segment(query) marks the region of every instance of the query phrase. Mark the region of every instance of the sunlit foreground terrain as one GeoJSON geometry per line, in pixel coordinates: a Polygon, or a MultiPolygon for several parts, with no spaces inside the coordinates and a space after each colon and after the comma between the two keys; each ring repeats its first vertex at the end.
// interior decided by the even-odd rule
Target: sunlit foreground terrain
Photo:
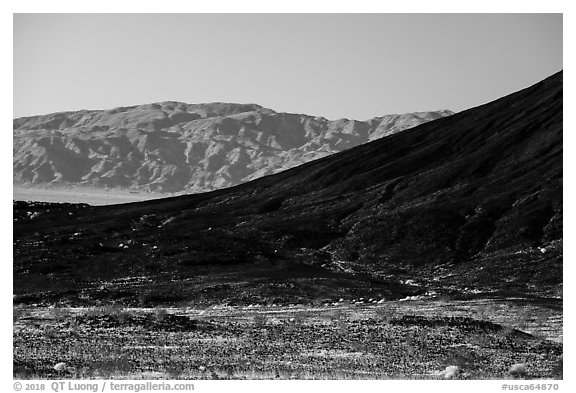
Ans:
{"type": "Polygon", "coordinates": [[[70,308],[18,307],[14,309],[14,378],[207,379],[504,379],[508,378],[553,379],[562,378],[562,303],[551,300],[545,303],[504,300],[451,301],[447,300],[376,302],[373,298],[352,302],[336,302],[317,306],[279,305],[237,307],[183,308],[70,308]]]}

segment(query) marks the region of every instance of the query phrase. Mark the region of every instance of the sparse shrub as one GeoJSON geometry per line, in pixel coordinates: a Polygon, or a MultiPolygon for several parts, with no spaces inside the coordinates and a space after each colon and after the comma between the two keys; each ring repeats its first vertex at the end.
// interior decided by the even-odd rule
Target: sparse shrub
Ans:
{"type": "Polygon", "coordinates": [[[343,319],[344,315],[344,313],[339,309],[333,311],[328,315],[330,316],[330,320],[334,322],[335,321],[340,321],[343,319]]]}
{"type": "Polygon", "coordinates": [[[129,361],[125,357],[121,356],[116,358],[101,360],[97,360],[91,365],[95,372],[105,377],[110,377],[125,374],[131,370],[131,365],[129,361]]]}
{"type": "Polygon", "coordinates": [[[51,340],[56,338],[57,337],[57,333],[56,329],[50,326],[49,326],[44,329],[43,334],[44,338],[48,339],[46,340],[51,340]]]}
{"type": "Polygon", "coordinates": [[[234,372],[235,370],[233,366],[229,366],[227,367],[226,368],[226,373],[229,379],[232,379],[234,376],[234,372]]]}
{"type": "Polygon", "coordinates": [[[17,308],[13,308],[13,323],[15,323],[23,316],[23,312],[21,309],[17,308]]]}
{"type": "Polygon", "coordinates": [[[154,315],[157,322],[162,322],[166,319],[167,311],[164,309],[156,309],[154,315]]]}
{"type": "Polygon", "coordinates": [[[391,323],[392,320],[399,318],[400,315],[392,308],[388,306],[381,306],[383,307],[378,307],[375,312],[377,317],[382,321],[387,324],[391,323]]]}
{"type": "Polygon", "coordinates": [[[458,347],[449,351],[449,352],[444,363],[448,366],[457,366],[462,369],[468,369],[472,367],[481,361],[480,356],[473,350],[468,348],[462,347],[458,347]]]}
{"type": "Polygon", "coordinates": [[[527,374],[526,367],[527,366],[523,363],[516,363],[511,366],[508,372],[512,377],[517,378],[525,378],[527,374]]]}
{"type": "Polygon", "coordinates": [[[555,289],[554,294],[555,296],[559,298],[563,298],[563,284],[559,284],[557,288],[555,289]]]}
{"type": "Polygon", "coordinates": [[[503,323],[502,328],[498,333],[498,337],[499,336],[504,339],[513,335],[515,331],[515,329],[511,326],[508,324],[504,324],[503,323]]]}
{"type": "Polygon", "coordinates": [[[131,224],[132,229],[139,230],[141,230],[147,228],[155,228],[162,224],[162,221],[154,214],[145,214],[147,215],[143,215],[138,219],[133,221],[131,224]]]}
{"type": "Polygon", "coordinates": [[[263,327],[266,325],[267,319],[265,316],[258,314],[253,317],[253,321],[255,326],[261,328],[259,327],[263,327]]]}
{"type": "Polygon", "coordinates": [[[58,307],[50,309],[50,315],[53,319],[58,320],[60,320],[67,317],[69,314],[68,312],[60,308],[56,308],[58,307]]]}
{"type": "Polygon", "coordinates": [[[105,320],[112,323],[116,322],[119,324],[127,324],[132,317],[132,315],[121,306],[116,304],[105,306],[99,310],[94,310],[92,314],[93,317],[99,318],[104,321],[105,320]]]}
{"type": "Polygon", "coordinates": [[[481,348],[486,348],[490,346],[491,342],[490,338],[486,334],[478,333],[473,333],[467,338],[467,342],[470,344],[477,346],[481,348]]]}
{"type": "Polygon", "coordinates": [[[362,352],[366,351],[367,347],[368,346],[364,343],[359,341],[355,341],[350,343],[350,348],[355,352],[362,352]]]}
{"type": "Polygon", "coordinates": [[[486,305],[481,305],[476,312],[476,319],[481,320],[487,319],[486,318],[486,317],[491,315],[489,307],[486,305]]]}
{"type": "Polygon", "coordinates": [[[534,321],[537,327],[541,327],[545,326],[545,325],[548,320],[550,316],[548,311],[544,309],[539,309],[535,314],[534,321]]]}
{"type": "Polygon", "coordinates": [[[121,311],[117,316],[118,323],[122,325],[128,323],[131,318],[131,314],[129,312],[125,311],[121,311]]]}
{"type": "Polygon", "coordinates": [[[300,326],[298,325],[303,325],[305,322],[305,317],[301,314],[299,313],[295,315],[295,316],[291,318],[291,322],[295,325],[300,326]]]}
{"type": "Polygon", "coordinates": [[[461,371],[460,367],[456,365],[450,365],[446,367],[446,368],[443,372],[443,377],[446,379],[452,379],[456,378],[460,375],[461,371]]]}
{"type": "Polygon", "coordinates": [[[166,365],[166,371],[171,379],[180,379],[180,378],[184,372],[184,365],[181,363],[177,363],[171,362],[166,365]]]}
{"type": "Polygon", "coordinates": [[[116,316],[119,314],[123,311],[123,307],[119,305],[115,304],[110,304],[112,305],[106,305],[96,312],[102,315],[105,315],[116,316]]]}
{"type": "Polygon", "coordinates": [[[558,379],[562,380],[563,378],[563,356],[561,355],[556,362],[552,370],[553,376],[556,379],[558,379]]]}
{"type": "Polygon", "coordinates": [[[532,314],[528,311],[524,311],[517,314],[514,320],[514,327],[517,329],[521,330],[525,330],[527,326],[530,319],[532,319],[532,314]]]}

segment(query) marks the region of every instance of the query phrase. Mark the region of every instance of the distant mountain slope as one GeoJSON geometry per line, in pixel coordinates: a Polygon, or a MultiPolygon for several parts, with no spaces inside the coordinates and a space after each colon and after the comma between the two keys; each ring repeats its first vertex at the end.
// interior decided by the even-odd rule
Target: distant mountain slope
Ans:
{"type": "Polygon", "coordinates": [[[563,78],[561,72],[533,86],[490,103],[272,175],[233,187],[214,192],[104,207],[14,204],[14,289],[18,302],[63,302],[91,304],[116,300],[133,304],[192,302],[203,303],[279,303],[326,301],[360,296],[395,298],[411,295],[501,296],[528,299],[557,296],[562,287],[563,223],[563,78]]]}
{"type": "Polygon", "coordinates": [[[330,121],[324,118],[297,114],[280,113],[252,104],[213,103],[192,105],[175,102],[164,102],[146,105],[118,108],[112,110],[67,112],[15,119],[13,123],[13,184],[35,186],[61,186],[78,185],[103,188],[122,188],[143,191],[166,192],[202,192],[227,187],[290,168],[444,116],[452,115],[450,111],[423,112],[379,117],[365,122],[345,119],[330,121]]]}

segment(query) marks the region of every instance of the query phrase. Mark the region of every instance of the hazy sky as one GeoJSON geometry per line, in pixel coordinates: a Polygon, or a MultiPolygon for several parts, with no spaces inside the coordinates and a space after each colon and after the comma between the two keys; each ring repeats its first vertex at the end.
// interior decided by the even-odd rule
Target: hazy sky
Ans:
{"type": "Polygon", "coordinates": [[[332,119],[344,117],[362,120],[391,113],[444,109],[458,111],[479,105],[533,84],[562,69],[562,14],[15,14],[14,19],[14,117],[82,109],[100,109],[170,100],[192,103],[219,101],[227,102],[256,103],[275,110],[322,116],[332,119]]]}

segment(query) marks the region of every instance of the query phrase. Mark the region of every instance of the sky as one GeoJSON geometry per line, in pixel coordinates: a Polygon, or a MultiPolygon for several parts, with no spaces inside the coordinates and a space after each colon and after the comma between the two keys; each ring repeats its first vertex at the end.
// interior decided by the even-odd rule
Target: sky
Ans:
{"type": "Polygon", "coordinates": [[[363,120],[386,114],[445,109],[459,111],[480,105],[531,85],[563,69],[562,42],[562,14],[13,14],[13,117],[83,109],[101,109],[163,101],[255,103],[281,112],[302,113],[334,119],[343,118],[363,120]]]}

